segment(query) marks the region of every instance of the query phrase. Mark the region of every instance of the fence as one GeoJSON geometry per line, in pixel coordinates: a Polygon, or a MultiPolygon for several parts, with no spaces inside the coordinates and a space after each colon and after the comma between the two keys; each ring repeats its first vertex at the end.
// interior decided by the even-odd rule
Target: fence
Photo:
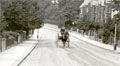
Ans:
{"type": "Polygon", "coordinates": [[[10,37],[6,38],[6,47],[12,46],[14,44],[15,40],[16,39],[12,36],[8,36],[10,37]]]}
{"type": "Polygon", "coordinates": [[[15,36],[10,35],[5,37],[6,38],[0,38],[0,52],[1,52],[9,48],[14,45],[19,43],[25,40],[26,40],[26,32],[22,32],[20,33],[15,36]]]}

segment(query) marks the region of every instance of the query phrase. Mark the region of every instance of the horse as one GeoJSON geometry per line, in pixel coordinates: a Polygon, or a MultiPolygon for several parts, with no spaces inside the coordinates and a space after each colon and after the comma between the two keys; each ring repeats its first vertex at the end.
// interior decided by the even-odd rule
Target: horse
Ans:
{"type": "Polygon", "coordinates": [[[69,33],[67,32],[62,33],[60,34],[62,35],[58,34],[58,40],[61,40],[63,44],[64,48],[67,41],[68,43],[68,48],[69,46],[69,33]]]}

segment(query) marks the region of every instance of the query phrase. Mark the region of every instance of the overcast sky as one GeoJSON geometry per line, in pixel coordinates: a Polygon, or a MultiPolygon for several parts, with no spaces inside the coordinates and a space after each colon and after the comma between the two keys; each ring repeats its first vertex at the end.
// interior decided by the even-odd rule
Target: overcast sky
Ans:
{"type": "Polygon", "coordinates": [[[53,0],[50,2],[54,3],[58,3],[58,0],[53,0]]]}

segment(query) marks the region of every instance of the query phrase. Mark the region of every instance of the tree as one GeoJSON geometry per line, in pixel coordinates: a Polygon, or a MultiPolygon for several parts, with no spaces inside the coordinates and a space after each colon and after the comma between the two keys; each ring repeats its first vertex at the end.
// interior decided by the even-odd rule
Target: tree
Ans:
{"type": "Polygon", "coordinates": [[[115,25],[114,27],[115,23],[111,18],[108,18],[107,21],[108,22],[104,24],[103,28],[103,32],[102,37],[103,35],[103,42],[108,44],[109,43],[111,42],[112,44],[111,40],[112,42],[114,35],[113,36],[114,32],[115,25]]]}
{"type": "Polygon", "coordinates": [[[3,19],[2,17],[1,21],[2,19],[1,23],[2,21],[4,26],[5,23],[5,27],[4,27],[7,31],[11,31],[15,32],[20,31],[26,31],[28,36],[29,32],[29,30],[37,28],[40,28],[42,23],[43,23],[44,16],[45,10],[46,9],[48,5],[46,5],[43,3],[39,2],[36,0],[35,1],[31,0],[3,0],[0,2],[2,6],[1,6],[3,19]],[[45,5],[42,5],[44,6],[39,5],[40,3],[45,5]]]}
{"type": "Polygon", "coordinates": [[[115,0],[111,1],[114,11],[115,10],[120,11],[120,1],[118,0],[115,0]]]}
{"type": "MultiPolygon", "coordinates": [[[[115,13],[113,20],[114,20],[114,24],[117,24],[117,37],[116,37],[118,41],[120,38],[119,39],[120,35],[120,29],[119,31],[120,25],[120,1],[118,0],[113,0],[112,3],[114,11],[118,12],[117,13],[116,15],[115,13]]],[[[114,48],[116,48],[115,46],[114,48]]],[[[117,45],[117,44],[116,43],[116,45],[117,45]]]]}
{"type": "Polygon", "coordinates": [[[8,30],[14,31],[23,30],[27,31],[31,29],[35,29],[37,27],[38,29],[38,25],[40,27],[39,25],[41,25],[43,19],[44,18],[40,16],[43,16],[43,12],[40,11],[40,8],[37,1],[20,0],[15,0],[9,1],[9,0],[7,1],[3,1],[1,2],[2,6],[3,16],[4,16],[3,21],[7,23],[8,24],[7,29],[8,30]]]}
{"type": "Polygon", "coordinates": [[[80,8],[79,8],[81,4],[82,4],[84,0],[59,0],[59,4],[58,4],[60,8],[61,13],[60,11],[60,13],[62,16],[63,14],[66,22],[72,21],[72,22],[77,20],[78,17],[76,16],[78,16],[80,12],[80,8]]]}
{"type": "Polygon", "coordinates": [[[72,21],[68,20],[70,21],[66,21],[65,23],[65,27],[69,29],[70,29],[72,25],[72,21]]]}

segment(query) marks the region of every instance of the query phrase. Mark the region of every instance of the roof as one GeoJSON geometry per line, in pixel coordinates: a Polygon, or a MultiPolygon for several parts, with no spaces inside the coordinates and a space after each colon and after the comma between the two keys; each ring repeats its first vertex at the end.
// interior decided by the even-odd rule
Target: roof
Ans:
{"type": "Polygon", "coordinates": [[[82,7],[89,4],[90,3],[92,5],[98,5],[99,4],[104,5],[104,4],[109,2],[110,1],[112,0],[85,0],[84,3],[79,7],[82,7]]]}

